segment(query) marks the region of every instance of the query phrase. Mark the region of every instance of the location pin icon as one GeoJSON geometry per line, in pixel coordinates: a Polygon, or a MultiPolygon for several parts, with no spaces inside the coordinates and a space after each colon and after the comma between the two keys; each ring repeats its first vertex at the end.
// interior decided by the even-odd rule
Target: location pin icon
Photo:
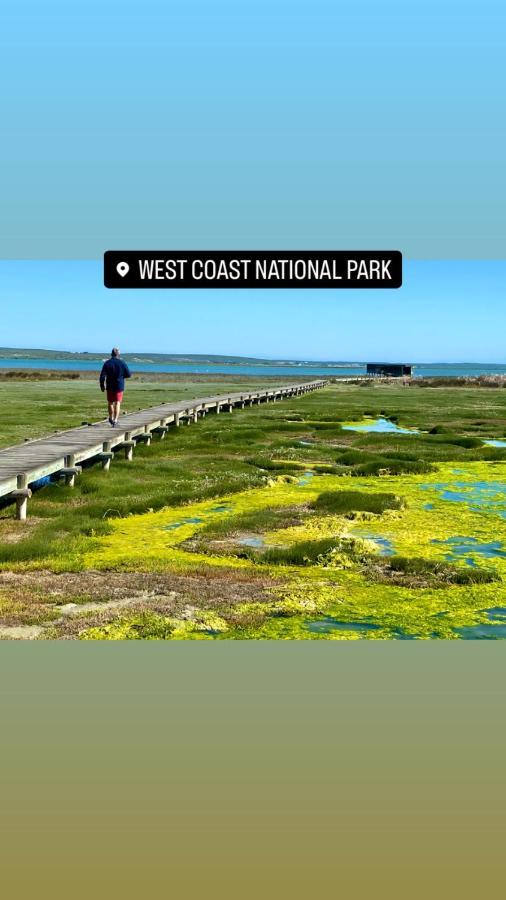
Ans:
{"type": "Polygon", "coordinates": [[[122,278],[126,276],[130,269],[129,264],[123,261],[124,262],[119,262],[116,267],[116,270],[118,273],[122,278]]]}

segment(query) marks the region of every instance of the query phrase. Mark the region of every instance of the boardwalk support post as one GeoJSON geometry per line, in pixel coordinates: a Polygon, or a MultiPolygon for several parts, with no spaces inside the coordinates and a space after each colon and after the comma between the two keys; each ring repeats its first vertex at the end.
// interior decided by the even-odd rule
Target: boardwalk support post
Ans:
{"type": "Polygon", "coordinates": [[[133,460],[133,450],[135,445],[135,441],[131,439],[131,434],[132,433],[128,432],[125,434],[125,438],[123,442],[123,446],[125,450],[125,458],[128,462],[133,460]]]}
{"type": "Polygon", "coordinates": [[[179,427],[180,425],[180,413],[178,412],[177,411],[174,415],[174,423],[175,427],[179,427]]]}
{"type": "Polygon", "coordinates": [[[146,424],[144,432],[136,435],[136,442],[142,442],[149,446],[151,442],[151,432],[150,427],[146,424]]]}
{"type": "Polygon", "coordinates": [[[167,423],[167,419],[165,418],[161,420],[160,425],[153,428],[151,433],[158,434],[161,440],[163,440],[168,430],[167,423]]]}
{"type": "Polygon", "coordinates": [[[74,488],[76,475],[81,473],[82,467],[75,464],[75,453],[70,453],[65,456],[65,465],[61,472],[65,479],[66,486],[74,488]]]}
{"type": "Polygon", "coordinates": [[[103,451],[98,455],[102,462],[102,469],[109,472],[111,460],[113,459],[114,455],[111,449],[111,441],[105,441],[103,444],[103,451]]]}
{"type": "Polygon", "coordinates": [[[32,492],[28,487],[28,476],[26,473],[22,473],[17,476],[17,488],[13,493],[16,499],[16,519],[20,521],[25,521],[27,517],[27,513],[28,499],[32,496],[32,492]]]}

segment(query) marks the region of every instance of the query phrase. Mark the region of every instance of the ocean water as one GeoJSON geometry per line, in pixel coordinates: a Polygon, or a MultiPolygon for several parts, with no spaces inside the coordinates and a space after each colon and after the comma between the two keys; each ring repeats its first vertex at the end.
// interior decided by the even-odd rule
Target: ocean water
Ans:
{"type": "MultiPolygon", "coordinates": [[[[193,362],[185,363],[157,363],[140,361],[128,363],[132,371],[143,372],[202,374],[210,375],[219,374],[258,376],[307,376],[311,377],[334,376],[352,377],[366,374],[365,364],[315,363],[290,363],[238,364],[223,362],[215,364],[193,362]]],[[[415,366],[414,373],[416,377],[450,377],[488,375],[506,375],[506,364],[420,364],[415,366]]],[[[95,371],[101,368],[101,360],[6,358],[0,358],[0,368],[23,369],[47,369],[73,371],[95,371]]]]}

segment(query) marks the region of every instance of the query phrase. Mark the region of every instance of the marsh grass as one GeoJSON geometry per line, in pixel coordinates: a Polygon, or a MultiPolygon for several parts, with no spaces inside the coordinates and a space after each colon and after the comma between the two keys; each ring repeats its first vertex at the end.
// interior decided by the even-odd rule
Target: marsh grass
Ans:
{"type": "Polygon", "coordinates": [[[483,447],[482,442],[479,438],[465,436],[461,436],[454,434],[442,432],[438,434],[431,440],[435,443],[449,444],[453,447],[461,447],[467,449],[475,449],[483,447]]]}
{"type": "Polygon", "coordinates": [[[299,507],[283,507],[262,509],[235,515],[226,515],[222,518],[211,521],[200,530],[198,537],[212,540],[216,540],[245,532],[260,533],[294,526],[302,522],[304,515],[304,510],[299,507]]]}
{"type": "Polygon", "coordinates": [[[251,465],[263,470],[289,473],[292,472],[297,473],[305,471],[307,468],[307,463],[288,460],[273,459],[269,457],[259,455],[248,458],[247,462],[251,465]]]}
{"type": "Polygon", "coordinates": [[[499,574],[493,570],[484,568],[473,568],[454,565],[446,562],[430,560],[423,558],[395,556],[386,559],[371,558],[364,570],[369,580],[413,587],[444,587],[450,585],[462,585],[487,584],[501,580],[499,574]]]}
{"type": "Polygon", "coordinates": [[[345,515],[351,512],[365,511],[380,515],[387,510],[399,510],[404,506],[401,498],[391,493],[370,493],[358,491],[340,490],[321,493],[312,506],[319,512],[340,515],[345,515]]]}
{"type": "Polygon", "coordinates": [[[354,466],[350,473],[356,476],[418,474],[429,473],[433,468],[430,463],[420,460],[406,460],[401,457],[387,456],[374,456],[367,461],[354,466]]]}
{"type": "Polygon", "coordinates": [[[363,542],[347,537],[334,536],[329,538],[299,542],[287,547],[272,547],[260,553],[246,549],[244,554],[259,563],[268,565],[311,566],[343,565],[342,557],[362,565],[364,573],[369,580],[418,588],[487,584],[502,580],[496,571],[483,568],[469,568],[445,562],[417,558],[394,556],[384,560],[366,551],[363,542]]]}
{"type": "Polygon", "coordinates": [[[350,539],[346,539],[335,536],[318,540],[310,540],[298,542],[288,547],[273,547],[257,554],[248,550],[246,554],[258,562],[268,565],[306,566],[325,563],[332,552],[344,553],[353,558],[358,558],[355,548],[355,542],[350,539]]]}
{"type": "MultiPolygon", "coordinates": [[[[30,516],[41,520],[21,541],[0,544],[0,561],[5,566],[15,562],[27,562],[64,555],[90,537],[103,535],[110,528],[109,519],[228,494],[264,485],[269,475],[299,476],[309,468],[317,475],[327,473],[350,476],[429,472],[433,462],[506,459],[506,449],[482,446],[481,438],[503,437],[506,432],[506,392],[476,388],[408,390],[392,385],[368,384],[362,387],[338,383],[321,392],[219,416],[209,415],[197,425],[171,430],[164,441],[154,440],[150,447],[137,446],[132,465],[117,455],[108,474],[97,467],[86,468],[73,490],[57,483],[38,491],[30,502],[30,516]],[[342,430],[339,423],[361,419],[366,415],[381,415],[435,434],[403,435],[353,433],[342,430]],[[296,447],[293,441],[311,440],[311,447],[296,447]]],[[[21,443],[24,436],[34,437],[104,416],[103,398],[93,381],[28,382],[11,379],[0,384],[1,444],[21,443]]],[[[139,381],[128,386],[125,409],[135,409],[168,400],[225,392],[235,386],[233,380],[198,380],[169,384],[139,381]]],[[[5,520],[12,518],[12,507],[5,507],[0,514],[5,520]]]]}

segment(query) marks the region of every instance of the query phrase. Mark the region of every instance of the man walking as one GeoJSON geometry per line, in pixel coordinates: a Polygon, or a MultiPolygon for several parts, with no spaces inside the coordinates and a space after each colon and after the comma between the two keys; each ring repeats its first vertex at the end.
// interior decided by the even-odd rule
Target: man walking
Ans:
{"type": "Polygon", "coordinates": [[[111,356],[103,365],[99,380],[102,392],[107,391],[109,422],[113,428],[117,424],[125,386],[124,379],[132,376],[126,363],[120,359],[120,350],[114,347],[111,352],[111,356]]]}

